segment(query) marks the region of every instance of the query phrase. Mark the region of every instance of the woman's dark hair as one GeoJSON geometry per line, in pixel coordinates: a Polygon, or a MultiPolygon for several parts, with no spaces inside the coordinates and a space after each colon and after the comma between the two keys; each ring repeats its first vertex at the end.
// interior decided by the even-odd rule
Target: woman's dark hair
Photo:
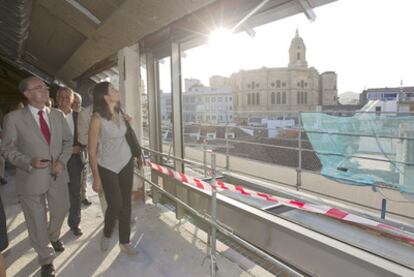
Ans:
{"type": "MultiPolygon", "coordinates": [[[[108,105],[106,101],[105,100],[104,96],[108,94],[110,83],[108,82],[103,82],[96,84],[93,89],[93,112],[97,112],[100,116],[108,120],[112,120],[112,115],[108,105]]],[[[119,112],[119,107],[118,104],[115,108],[115,112],[119,112]]]]}

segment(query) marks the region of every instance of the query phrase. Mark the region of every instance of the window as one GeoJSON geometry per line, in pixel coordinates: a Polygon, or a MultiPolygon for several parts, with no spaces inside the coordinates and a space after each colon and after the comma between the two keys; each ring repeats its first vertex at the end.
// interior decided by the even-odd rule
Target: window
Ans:
{"type": "Polygon", "coordinates": [[[297,93],[297,104],[307,104],[308,101],[307,96],[307,92],[299,91],[297,93]]]}
{"type": "Polygon", "coordinates": [[[251,103],[251,95],[252,94],[248,93],[248,102],[247,100],[249,106],[251,103]]]}
{"type": "Polygon", "coordinates": [[[216,138],[216,134],[214,133],[207,133],[207,138],[208,140],[215,139],[216,138]]]}
{"type": "Polygon", "coordinates": [[[301,80],[301,88],[304,88],[304,82],[305,81],[301,80]]]}
{"type": "Polygon", "coordinates": [[[259,83],[256,83],[256,88],[259,88],[259,83]]]}
{"type": "Polygon", "coordinates": [[[282,104],[286,104],[286,92],[282,92],[282,104]]]}
{"type": "Polygon", "coordinates": [[[255,94],[253,93],[251,93],[251,104],[254,105],[255,105],[255,94]]]}
{"type": "Polygon", "coordinates": [[[249,89],[251,87],[249,83],[247,86],[249,89]]]}
{"type": "Polygon", "coordinates": [[[271,104],[275,104],[275,92],[272,92],[271,95],[271,104]]]}
{"type": "Polygon", "coordinates": [[[285,87],[286,85],[286,83],[284,81],[282,84],[282,87],[285,87]]]}
{"type": "Polygon", "coordinates": [[[280,92],[278,92],[277,95],[277,104],[280,104],[281,103],[280,99],[281,101],[280,96],[280,92]]]}
{"type": "Polygon", "coordinates": [[[277,80],[276,84],[277,88],[280,88],[281,86],[281,81],[279,80],[277,80]]]}
{"type": "Polygon", "coordinates": [[[229,101],[232,101],[232,97],[229,97],[229,101]]]}
{"type": "Polygon", "coordinates": [[[300,93],[298,90],[297,95],[297,104],[300,104],[300,93]]]}
{"type": "Polygon", "coordinates": [[[300,60],[300,52],[297,52],[297,60],[300,60]]]}
{"type": "Polygon", "coordinates": [[[275,87],[275,83],[273,81],[271,84],[271,87],[275,87]]]}
{"type": "Polygon", "coordinates": [[[256,104],[259,105],[260,103],[260,93],[256,93],[256,104]]]}

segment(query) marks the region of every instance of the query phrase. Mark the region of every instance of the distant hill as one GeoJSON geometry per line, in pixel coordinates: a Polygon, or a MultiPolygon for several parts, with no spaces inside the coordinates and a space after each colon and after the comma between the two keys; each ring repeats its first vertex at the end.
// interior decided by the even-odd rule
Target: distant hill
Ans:
{"type": "Polygon", "coordinates": [[[359,104],[359,99],[360,95],[361,94],[349,91],[348,91],[341,94],[339,94],[339,102],[344,105],[352,105],[359,104]]]}

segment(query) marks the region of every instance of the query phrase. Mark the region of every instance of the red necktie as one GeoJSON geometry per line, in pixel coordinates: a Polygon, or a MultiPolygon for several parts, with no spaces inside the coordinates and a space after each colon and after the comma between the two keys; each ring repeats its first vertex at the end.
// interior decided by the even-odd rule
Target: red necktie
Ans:
{"type": "Polygon", "coordinates": [[[40,127],[42,133],[48,144],[50,144],[50,131],[46,121],[45,120],[43,115],[44,113],[43,109],[38,111],[40,127]]]}

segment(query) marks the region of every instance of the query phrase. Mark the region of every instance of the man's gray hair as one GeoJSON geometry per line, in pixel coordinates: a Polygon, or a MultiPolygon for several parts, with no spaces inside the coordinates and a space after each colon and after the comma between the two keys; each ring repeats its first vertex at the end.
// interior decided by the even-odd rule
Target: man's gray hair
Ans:
{"type": "Polygon", "coordinates": [[[79,93],[75,92],[73,92],[74,97],[76,97],[80,99],[82,102],[82,97],[79,93]]]}
{"type": "Polygon", "coordinates": [[[40,78],[33,76],[29,76],[31,77],[28,77],[20,81],[18,85],[18,90],[22,93],[26,91],[27,89],[28,91],[29,82],[33,80],[40,80],[40,78]]]}

